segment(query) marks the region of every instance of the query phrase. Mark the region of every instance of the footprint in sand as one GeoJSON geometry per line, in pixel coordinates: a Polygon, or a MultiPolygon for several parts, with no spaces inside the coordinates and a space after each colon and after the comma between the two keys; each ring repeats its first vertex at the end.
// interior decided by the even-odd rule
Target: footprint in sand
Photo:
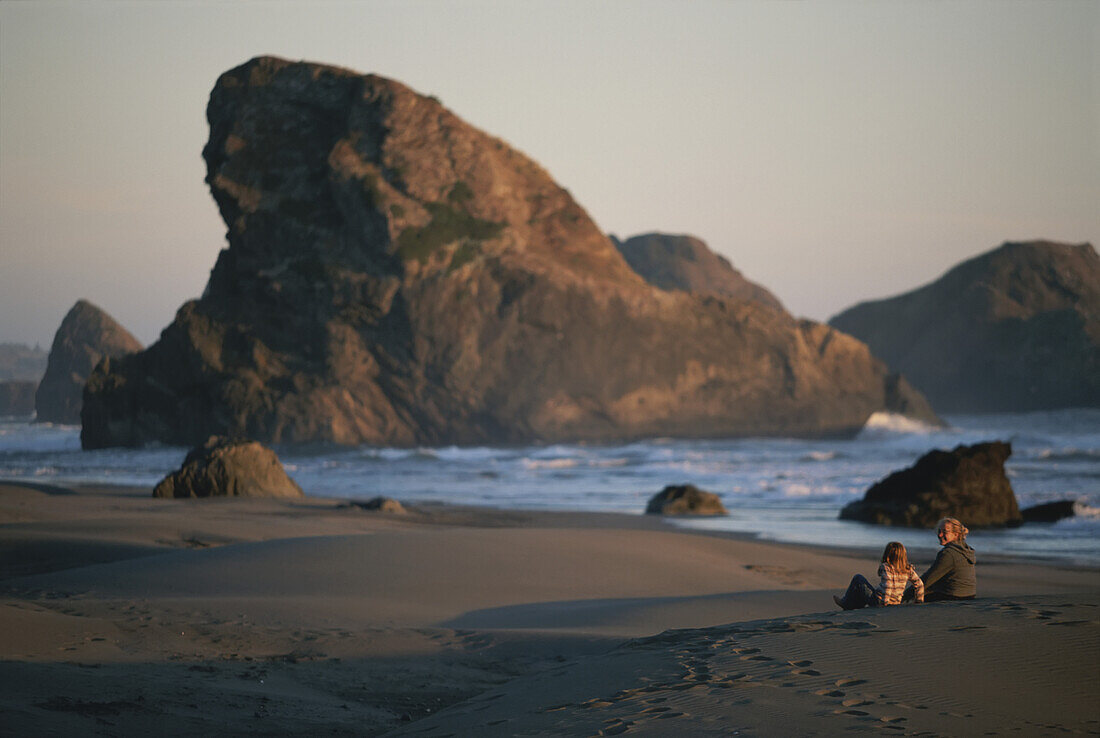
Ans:
{"type": "Polygon", "coordinates": [[[598,735],[618,735],[628,732],[633,723],[629,721],[619,721],[619,722],[604,728],[600,731],[598,735]]]}
{"type": "Polygon", "coordinates": [[[845,692],[840,690],[832,690],[823,689],[814,692],[815,695],[836,698],[847,696],[845,692]]]}
{"type": "Polygon", "coordinates": [[[838,626],[843,629],[858,630],[874,629],[878,626],[872,623],[863,621],[852,621],[854,622],[843,623],[838,626]]]}
{"type": "Polygon", "coordinates": [[[560,711],[573,706],[572,703],[565,703],[563,704],[555,705],[543,708],[537,712],[551,712],[560,711]]]}
{"type": "Polygon", "coordinates": [[[835,681],[834,684],[839,687],[849,687],[866,683],[867,680],[851,678],[840,678],[835,681]]]}

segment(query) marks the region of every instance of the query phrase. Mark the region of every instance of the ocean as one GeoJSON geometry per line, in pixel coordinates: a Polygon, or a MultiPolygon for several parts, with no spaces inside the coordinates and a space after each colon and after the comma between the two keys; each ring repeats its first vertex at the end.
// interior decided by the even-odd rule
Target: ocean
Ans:
{"type": "MultiPolygon", "coordinates": [[[[937,547],[933,531],[881,527],[836,519],[841,508],[891,472],[910,466],[927,451],[990,440],[1011,441],[1013,452],[1005,467],[1021,507],[1070,498],[1078,501],[1078,516],[1051,524],[1028,524],[1016,529],[973,531],[968,541],[980,553],[1019,555],[1076,564],[1100,565],[1100,408],[1043,412],[947,417],[950,428],[931,428],[897,416],[876,414],[852,440],[764,438],[702,440],[655,439],[616,445],[553,445],[518,447],[453,447],[406,449],[375,447],[274,447],[287,470],[309,495],[362,500],[381,494],[408,503],[445,503],[525,510],[606,511],[641,515],[649,498],[668,484],[691,483],[719,495],[730,512],[729,517],[678,520],[684,527],[750,533],[767,540],[864,548],[877,554],[888,540],[899,540],[911,548],[933,550],[937,547]]],[[[57,484],[98,483],[152,486],[180,465],[188,449],[169,446],[81,451],[78,427],[47,425],[9,418],[0,421],[0,478],[57,484]]]]}

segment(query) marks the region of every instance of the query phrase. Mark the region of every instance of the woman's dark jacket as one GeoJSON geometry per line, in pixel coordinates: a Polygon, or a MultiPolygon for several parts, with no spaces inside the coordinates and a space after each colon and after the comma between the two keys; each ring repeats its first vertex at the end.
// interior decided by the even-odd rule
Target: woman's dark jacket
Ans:
{"type": "Polygon", "coordinates": [[[930,593],[950,598],[968,598],[976,596],[976,578],[975,574],[976,552],[964,541],[951,541],[942,547],[932,565],[921,577],[926,589],[926,600],[930,593]]]}

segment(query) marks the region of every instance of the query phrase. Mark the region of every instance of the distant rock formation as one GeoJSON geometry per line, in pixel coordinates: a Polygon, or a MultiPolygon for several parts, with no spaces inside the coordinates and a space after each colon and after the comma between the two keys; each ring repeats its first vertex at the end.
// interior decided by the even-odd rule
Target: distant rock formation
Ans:
{"type": "Polygon", "coordinates": [[[861,500],[850,503],[841,510],[840,518],[886,525],[934,529],[940,519],[947,517],[959,519],[969,528],[1013,526],[1021,523],[1022,519],[1015,495],[1004,470],[1004,463],[1011,454],[1011,444],[997,441],[967,446],[962,444],[951,451],[933,450],[919,459],[914,466],[894,473],[872,486],[861,500]]]}
{"type": "Polygon", "coordinates": [[[33,348],[23,344],[13,343],[0,343],[0,381],[33,381],[36,385],[41,380],[46,368],[48,354],[37,345],[33,348]]]}
{"type": "Polygon", "coordinates": [[[622,254],[631,268],[649,283],[662,289],[701,293],[712,293],[753,301],[783,311],[782,303],[767,289],[745,278],[726,258],[711,251],[703,240],[693,236],[648,233],[631,237],[622,242],[612,235],[611,240],[622,254]]]}
{"type": "Polygon", "coordinates": [[[32,381],[0,381],[0,417],[30,417],[34,412],[34,400],[37,383],[32,381]]]}
{"type": "MultiPolygon", "coordinates": [[[[860,342],[834,329],[750,302],[655,289],[640,278],[580,206],[532,160],[465,123],[435,100],[388,79],[327,66],[262,57],[221,75],[208,103],[207,180],[228,229],[229,247],[220,253],[202,299],[185,304],[157,342],[144,352],[102,365],[87,382],[81,439],[86,448],[146,443],[195,444],[211,434],[240,435],[272,442],[326,441],[347,444],[423,445],[617,440],[652,436],[837,435],[856,433],[875,410],[894,410],[898,391],[885,366],[860,342]]],[[[936,418],[920,395],[902,382],[900,391],[912,413],[928,420],[936,418]]]]}
{"type": "Polygon", "coordinates": [[[933,283],[897,297],[860,304],[834,317],[829,324],[866,342],[874,354],[905,375],[942,412],[1027,411],[1045,409],[1100,406],[1100,258],[1091,244],[1070,245],[1041,242],[1011,243],[960,264],[933,283]]]}
{"type": "Polygon", "coordinates": [[[286,473],[274,452],[255,441],[235,440],[214,436],[188,454],[180,469],[170,474],[154,488],[153,498],[244,497],[297,498],[305,496],[302,490],[286,473]]]}
{"type": "Polygon", "coordinates": [[[702,490],[692,484],[667,486],[649,500],[646,510],[646,514],[675,515],[725,516],[729,514],[717,494],[702,490]]]}
{"type": "Polygon", "coordinates": [[[85,300],[78,300],[64,318],[55,336],[49,355],[47,368],[35,396],[36,421],[69,424],[79,423],[84,385],[95,366],[105,357],[117,358],[141,350],[143,345],[103,310],[85,300]]]}

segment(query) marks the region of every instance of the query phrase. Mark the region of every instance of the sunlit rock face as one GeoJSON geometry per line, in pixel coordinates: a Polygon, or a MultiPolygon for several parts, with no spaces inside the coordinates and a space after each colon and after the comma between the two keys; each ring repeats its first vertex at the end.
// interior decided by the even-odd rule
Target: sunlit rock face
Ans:
{"type": "Polygon", "coordinates": [[[328,66],[263,57],[222,74],[210,96],[206,178],[228,229],[228,247],[220,254],[202,299],[185,304],[154,346],[139,354],[104,366],[89,380],[81,437],[86,447],[162,442],[195,445],[214,433],[269,441],[412,445],[596,441],[662,436],[705,437],[756,434],[830,435],[852,433],[875,411],[904,405],[917,416],[934,417],[924,400],[876,360],[864,344],[825,325],[796,320],[781,309],[734,299],[661,291],[639,277],[581,207],[536,162],[466,123],[434,99],[387,79],[328,66]]]}
{"type": "Polygon", "coordinates": [[[857,305],[832,318],[830,324],[867,342],[874,353],[910,379],[941,412],[1027,411],[1072,407],[1100,407],[1100,258],[1091,244],[1071,245],[1039,241],[1007,244],[962,263],[931,284],[893,298],[857,305]]]}

